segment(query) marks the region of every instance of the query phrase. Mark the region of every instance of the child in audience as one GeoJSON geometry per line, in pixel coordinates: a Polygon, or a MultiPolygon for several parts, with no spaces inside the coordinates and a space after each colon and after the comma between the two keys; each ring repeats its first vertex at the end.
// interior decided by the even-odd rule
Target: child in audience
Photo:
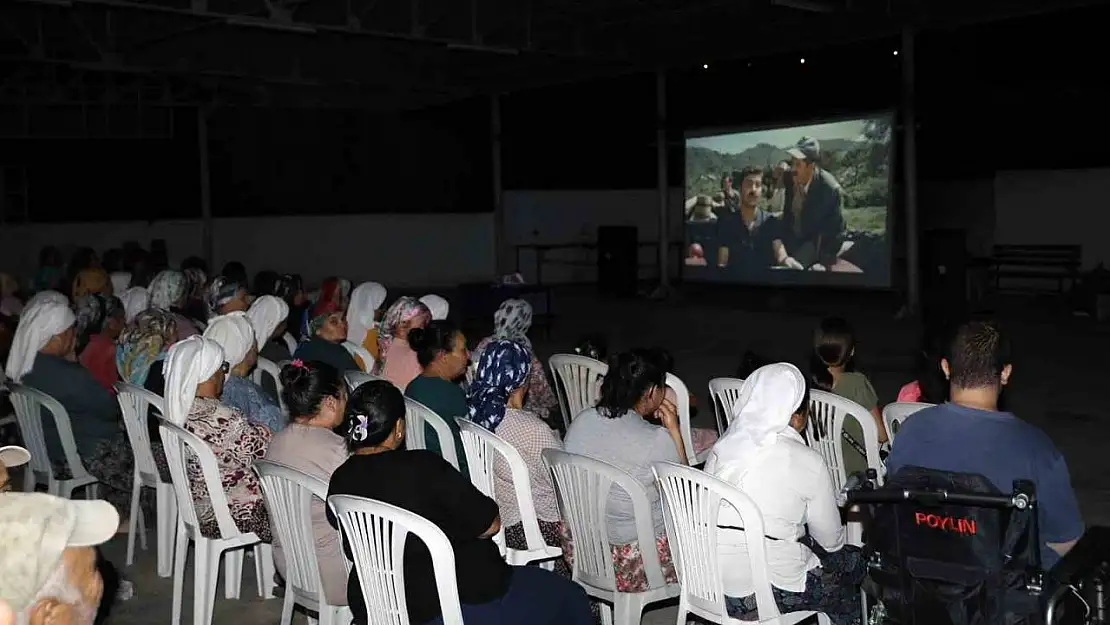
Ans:
{"type": "Polygon", "coordinates": [[[916,378],[902,387],[897,397],[897,402],[921,402],[935,404],[944,403],[948,398],[948,382],[941,368],[942,352],[939,333],[931,333],[926,339],[922,348],[918,354],[916,366],[916,378]]]}

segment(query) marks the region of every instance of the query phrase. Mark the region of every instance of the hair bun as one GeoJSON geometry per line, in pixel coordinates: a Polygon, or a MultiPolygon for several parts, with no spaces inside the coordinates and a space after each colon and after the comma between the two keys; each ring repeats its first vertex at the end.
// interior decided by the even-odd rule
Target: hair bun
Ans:
{"type": "Polygon", "coordinates": [[[422,345],[428,337],[428,331],[424,328],[412,328],[409,332],[407,340],[411,347],[417,350],[417,346],[422,345]]]}
{"type": "Polygon", "coordinates": [[[306,365],[286,364],[281,370],[279,376],[283,387],[293,386],[297,384],[305,377],[309,370],[306,365]]]}

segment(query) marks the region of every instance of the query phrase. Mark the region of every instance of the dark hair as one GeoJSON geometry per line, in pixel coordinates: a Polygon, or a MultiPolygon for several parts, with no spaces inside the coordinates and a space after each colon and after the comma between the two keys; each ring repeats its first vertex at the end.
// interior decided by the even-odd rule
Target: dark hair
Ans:
{"type": "Polygon", "coordinates": [[[283,387],[282,396],[292,418],[310,418],[318,413],[321,404],[326,397],[339,397],[344,387],[344,380],[337,369],[329,364],[316,361],[309,361],[299,365],[287,364],[280,371],[280,381],[283,387]]]}
{"type": "Polygon", "coordinates": [[[249,280],[245,266],[241,262],[235,261],[226,263],[219,275],[223,276],[232,282],[236,282],[246,288],[249,284],[249,280]]]}
{"type": "Polygon", "coordinates": [[[576,354],[602,361],[607,360],[608,356],[606,338],[597,334],[591,334],[583,337],[577,344],[574,350],[576,354]]]}
{"type": "Polygon", "coordinates": [[[183,272],[192,269],[198,269],[206,275],[209,273],[207,261],[197,256],[191,256],[184,259],[181,263],[181,271],[183,272]]]}
{"type": "Polygon", "coordinates": [[[733,185],[742,185],[744,179],[750,176],[758,176],[762,182],[764,173],[764,169],[758,166],[749,165],[740,170],[733,179],[733,185]]]}
{"type": "Polygon", "coordinates": [[[809,379],[803,376],[805,384],[803,396],[799,405],[794,411],[793,414],[807,416],[809,412],[811,389],[812,387],[809,379]]]}
{"type": "Polygon", "coordinates": [[[423,367],[429,366],[436,358],[439,353],[452,351],[454,339],[461,331],[456,324],[448,320],[431,321],[425,328],[414,328],[410,330],[407,339],[410,346],[416,353],[419,364],[423,367]]]}
{"type": "Polygon", "coordinates": [[[838,317],[831,317],[823,319],[814,336],[810,366],[810,375],[812,384],[816,387],[826,391],[831,391],[834,382],[832,376],[828,371],[829,367],[843,366],[849,369],[855,346],[855,339],[853,330],[847,321],[838,317]]]}
{"type": "Polygon", "coordinates": [[[649,350],[652,354],[660,368],[666,373],[673,373],[675,364],[673,356],[669,351],[661,347],[654,347],[649,350]]]}
{"type": "Polygon", "coordinates": [[[254,280],[252,293],[257,296],[269,295],[273,293],[277,282],[280,277],[279,273],[269,270],[263,270],[256,274],[254,280]]]}
{"type": "Polygon", "coordinates": [[[1001,372],[1011,360],[1010,346],[997,324],[991,321],[973,321],[959,326],[949,346],[948,359],[951,385],[958,388],[969,389],[999,386],[1001,372]]]}
{"type": "Polygon", "coordinates": [[[385,441],[393,430],[398,420],[403,419],[406,413],[406,404],[400,390],[391,383],[383,380],[372,380],[362,384],[353,391],[348,399],[343,426],[349,449],[353,451],[362,448],[378,445],[385,441]],[[355,432],[364,417],[366,424],[366,437],[361,440],[355,440],[355,432]]]}
{"type": "Polygon", "coordinates": [[[754,351],[749,349],[744,352],[742,356],[736,372],[736,378],[745,380],[752,375],[754,371],[765,365],[770,364],[770,361],[754,351]]]}
{"type": "Polygon", "coordinates": [[[123,271],[123,261],[124,257],[123,250],[119,248],[110,248],[103,254],[102,265],[106,272],[111,273],[123,271]]]}
{"type": "Polygon", "coordinates": [[[42,267],[51,266],[58,267],[62,265],[62,255],[58,248],[54,246],[45,246],[40,249],[39,256],[39,265],[42,267]]]}
{"type": "Polygon", "coordinates": [[[597,406],[599,415],[610,418],[619,418],[634,408],[647,391],[654,386],[662,387],[665,383],[666,375],[657,358],[650,350],[634,349],[619,354],[610,361],[609,370],[603,381],[597,406]]]}
{"type": "Polygon", "coordinates": [[[940,363],[943,356],[943,333],[936,332],[926,334],[917,358],[916,367],[916,380],[919,386],[921,395],[918,401],[936,404],[944,403],[948,398],[948,382],[944,375],[940,363]]]}

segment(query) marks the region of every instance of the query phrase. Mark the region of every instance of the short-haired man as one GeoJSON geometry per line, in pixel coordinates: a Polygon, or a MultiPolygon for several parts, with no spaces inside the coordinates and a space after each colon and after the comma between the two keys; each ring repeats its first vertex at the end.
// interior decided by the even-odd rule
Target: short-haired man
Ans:
{"type": "Polygon", "coordinates": [[[835,177],[820,165],[821,150],[819,142],[815,138],[803,137],[787,152],[792,158],[791,184],[786,184],[784,202],[782,236],[775,241],[775,257],[779,265],[795,269],[830,268],[836,264],[846,228],[842,212],[842,189],[835,177]]]}
{"type": "Polygon", "coordinates": [[[119,523],[119,515],[111,504],[103,500],[87,501],[68,500],[42,493],[2,493],[0,497],[0,600],[10,607],[18,624],[39,623],[46,625],[89,625],[94,622],[103,590],[103,582],[97,568],[97,555],[93,547],[113,538],[119,523]]]}
{"type": "Polygon", "coordinates": [[[763,194],[763,182],[764,172],[760,167],[748,166],[734,175],[739,182],[739,201],[734,210],[725,210],[717,219],[717,239],[720,245],[717,251],[716,266],[721,269],[727,269],[729,273],[746,274],[765,272],[776,263],[772,244],[779,236],[777,219],[758,206],[763,194]]]}
{"type": "Polygon", "coordinates": [[[961,325],[940,364],[950,383],[950,402],[922,410],[910,417],[899,430],[886,465],[890,474],[908,465],[941,471],[983,475],[1003,494],[1011,491],[1015,480],[1031,480],[1034,484],[1038,501],[1038,529],[1041,540],[1041,562],[1048,569],[1079,540],[1084,529],[1065,460],[1049,438],[1041,430],[1009,413],[998,411],[998,399],[1012,372],[1008,344],[996,325],[990,322],[976,321],[961,325]]]}

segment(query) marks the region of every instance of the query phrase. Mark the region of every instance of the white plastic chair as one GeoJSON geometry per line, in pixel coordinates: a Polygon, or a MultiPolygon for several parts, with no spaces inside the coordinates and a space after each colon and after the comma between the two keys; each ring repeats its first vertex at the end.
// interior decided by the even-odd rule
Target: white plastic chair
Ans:
{"type": "Polygon", "coordinates": [[[263,376],[269,376],[276,391],[278,403],[284,415],[289,413],[283,397],[283,386],[280,381],[280,377],[281,365],[272,361],[262,357],[258,357],[256,366],[251,373],[251,378],[253,382],[263,388],[263,376]]]}
{"type": "Polygon", "coordinates": [[[349,495],[332,495],[327,502],[338,521],[353,560],[367,610],[375,625],[409,625],[403,568],[405,545],[410,533],[423,542],[430,553],[444,625],[464,625],[458,593],[454,553],[450,542],[441,529],[426,519],[407,510],[382,502],[349,495]]]}
{"type": "Polygon", "coordinates": [[[844,422],[846,417],[854,419],[861,427],[864,437],[863,445],[865,449],[868,469],[876,469],[880,485],[886,471],[879,455],[878,429],[871,412],[852,401],[831,393],[815,389],[810,391],[810,408],[806,430],[806,438],[809,446],[821,453],[830,471],[835,491],[841,491],[847,479],[843,456],[843,438],[844,422]]]}
{"type": "Polygon", "coordinates": [[[46,483],[48,493],[65,498],[72,498],[74,490],[86,487],[86,498],[95,499],[98,495],[98,479],[88,472],[78,452],[68,412],[56,399],[36,388],[13,382],[8,384],[11,392],[10,396],[24,443],[32,457],[25,472],[24,492],[32,492],[36,483],[46,483]],[[53,418],[56,430],[64,455],[62,459],[51,459],[48,454],[43,427],[44,410],[53,418]],[[70,474],[70,479],[56,479],[51,460],[59,464],[63,461],[70,474]]]}
{"type": "Polygon", "coordinates": [[[546,449],[541,453],[545,463],[553,473],[562,517],[570,530],[574,546],[572,572],[573,580],[580,584],[590,596],[612,604],[615,625],[639,625],[645,605],[680,596],[679,584],[666,584],[658,555],[649,499],[644,487],[625,471],[605,462],[555,449],[546,449]],[[606,511],[611,487],[620,488],[628,494],[632,502],[648,589],[638,593],[617,592],[606,511]]]}
{"type": "Polygon", "coordinates": [[[290,333],[286,332],[281,337],[285,344],[288,349],[289,354],[291,355],[295,353],[298,346],[298,342],[290,333]]]}
{"type": "Polygon", "coordinates": [[[384,378],[361,371],[352,370],[344,372],[344,378],[349,390],[352,391],[366,382],[378,380],[384,380],[384,378]]]}
{"type": "Polygon", "coordinates": [[[751,570],[758,613],[758,624],[788,625],[800,622],[817,614],[820,623],[827,625],[830,621],[826,615],[810,611],[781,614],[774,599],[767,566],[764,523],[761,512],[753,500],[735,487],[697,469],[672,463],[654,463],[653,469],[661,497],[673,559],[681,588],[677,624],[686,623],[688,613],[716,623],[739,624],[745,622],[727,616],[718,545],[718,517],[722,505],[731,506],[740,515],[747,538],[748,564],[751,570]]]}
{"type": "Polygon", "coordinates": [[[405,396],[406,410],[406,421],[405,438],[407,442],[407,449],[427,449],[425,438],[425,423],[431,425],[440,443],[441,455],[453,466],[458,470],[459,466],[453,433],[443,418],[425,405],[405,396]]]}
{"type": "Polygon", "coordinates": [[[528,549],[521,550],[508,548],[505,544],[504,527],[498,533],[496,539],[509,564],[523,566],[532,562],[557,558],[563,554],[560,548],[547,545],[540,530],[533,499],[529,469],[519,451],[506,441],[483,427],[467,419],[457,418],[471,481],[483,494],[496,500],[496,465],[499,459],[507,466],[518,507],[528,549]]]}
{"type": "Polygon", "coordinates": [[[350,610],[346,605],[336,606],[327,603],[320,574],[311,509],[314,499],[318,499],[326,506],[328,483],[289,466],[269,461],[255,461],[253,470],[258,474],[275,536],[283,547],[286,586],[280,625],[290,625],[296,603],[317,614],[320,625],[347,625],[351,620],[350,610]]]}
{"type": "Polygon", "coordinates": [[[902,423],[913,414],[925,408],[932,407],[936,404],[917,402],[895,402],[885,406],[882,411],[882,417],[888,436],[889,442],[893,444],[896,434],[902,423]]]}
{"type": "Polygon", "coordinates": [[[713,403],[719,433],[722,437],[728,428],[739,402],[741,389],[744,383],[744,379],[732,378],[716,378],[709,381],[710,398],[713,403]]]}
{"type": "Polygon", "coordinates": [[[695,465],[705,461],[711,449],[704,450],[702,456],[698,457],[695,452],[692,440],[690,405],[690,396],[688,388],[682,380],[669,372],[666,376],[666,386],[676,394],[676,407],[680,423],[680,428],[687,459],[690,465],[695,465]]]}
{"type": "Polygon", "coordinates": [[[244,548],[253,547],[259,595],[271,599],[274,568],[271,545],[262,542],[256,534],[240,532],[231,516],[214,452],[200,437],[160,417],[159,429],[177,500],[179,515],[175,548],[172,625],[180,625],[186,559],[190,540],[195,543],[194,555],[193,618],[194,625],[211,625],[220,557],[225,555],[225,597],[237,598],[240,591],[244,548]],[[210,504],[217,522],[221,538],[207,538],[202,536],[186,464],[187,451],[200,466],[210,504]]]}
{"type": "Polygon", "coordinates": [[[353,357],[357,356],[361,360],[366,371],[372,371],[376,363],[376,359],[371,355],[369,351],[362,346],[346,340],[342,345],[353,357]]]}
{"type": "Polygon", "coordinates": [[[569,428],[571,421],[585,409],[595,406],[599,398],[602,381],[608,370],[608,364],[584,356],[572,354],[556,354],[549,359],[549,365],[555,377],[555,385],[565,426],[569,428]]]}
{"type": "Polygon", "coordinates": [[[177,505],[172,483],[162,481],[152,452],[148,426],[148,410],[151,405],[161,415],[164,409],[163,398],[141,387],[123,382],[116,382],[115,387],[119,404],[134,458],[133,485],[130,512],[128,544],[126,566],[132,566],[137,532],[142,550],[147,548],[147,542],[145,518],[141,513],[140,498],[143,487],[154,489],[156,497],[157,568],[159,577],[168,577],[172,576],[173,562],[174,536],[177,528],[177,505]]]}

